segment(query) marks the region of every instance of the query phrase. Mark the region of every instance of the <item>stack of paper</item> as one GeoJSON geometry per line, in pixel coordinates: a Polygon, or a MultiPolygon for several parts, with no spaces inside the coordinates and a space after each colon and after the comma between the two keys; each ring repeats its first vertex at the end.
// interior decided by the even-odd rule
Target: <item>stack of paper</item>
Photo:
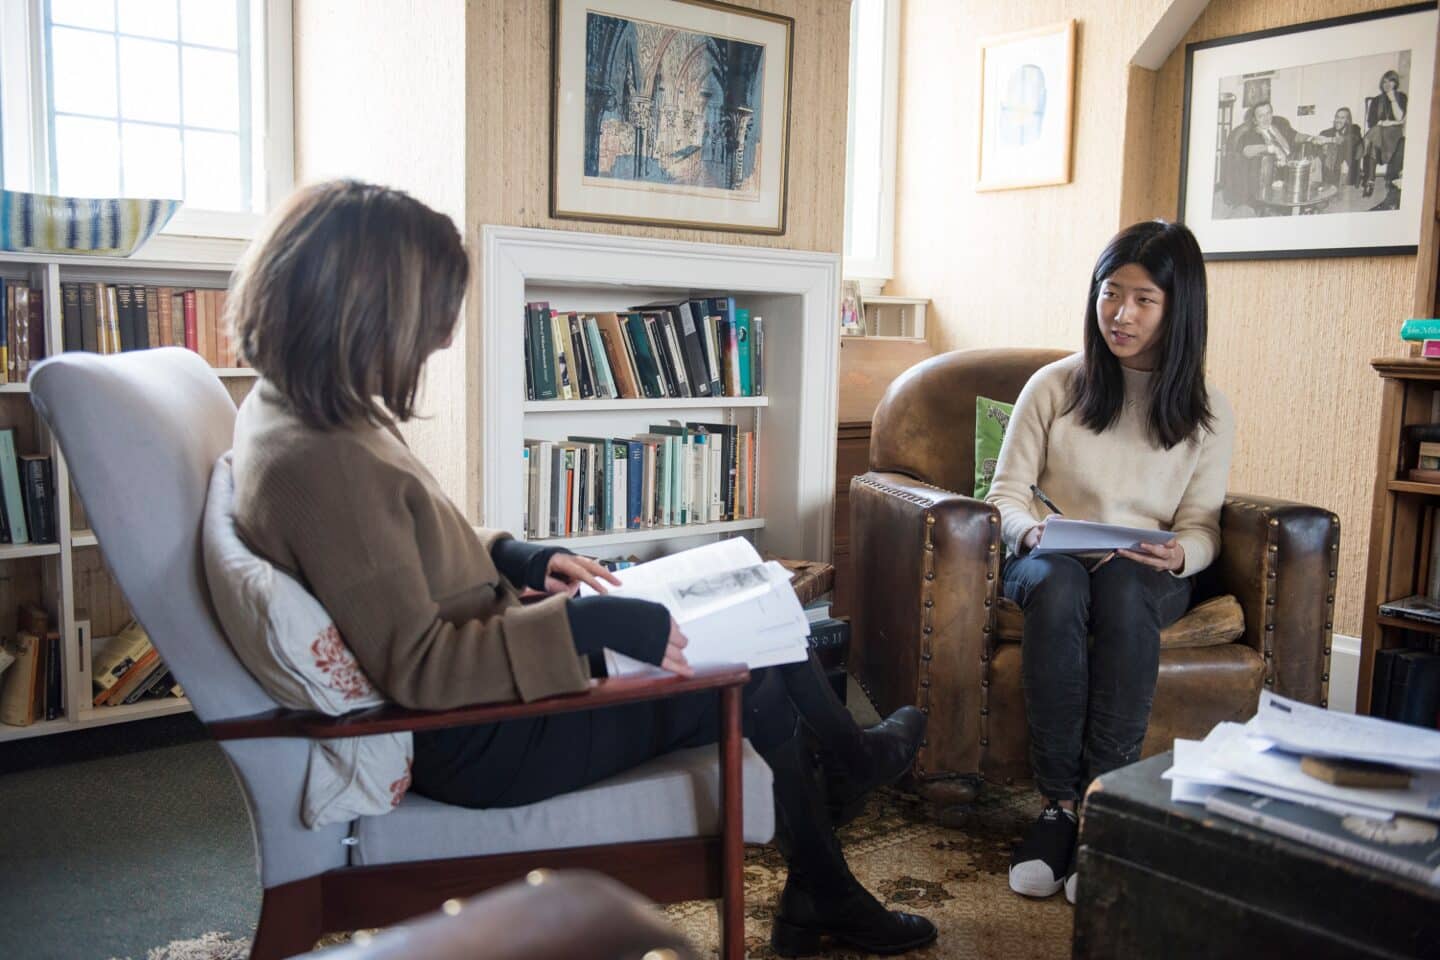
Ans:
{"type": "MultiPolygon", "coordinates": [[[[689,641],[685,654],[691,666],[743,663],[752,669],[806,659],[810,625],[790,583],[790,573],[776,561],[764,562],[748,540],[734,537],[627,568],[616,573],[623,585],[609,587],[609,595],[645,599],[665,605],[689,641]]],[[[659,672],[657,668],[606,649],[607,672],[612,676],[659,672]]],[[[581,595],[593,595],[594,591],[582,586],[581,595]]]]}
{"type": "Polygon", "coordinates": [[[1202,803],[1226,787],[1320,808],[1342,816],[1352,813],[1384,821],[1398,813],[1432,819],[1440,818],[1440,732],[1372,718],[1336,713],[1283,698],[1263,691],[1256,717],[1246,724],[1221,723],[1202,741],[1175,740],[1174,764],[1163,776],[1171,781],[1173,800],[1202,803]],[[1338,786],[1313,777],[1300,770],[1303,754],[1364,760],[1406,768],[1413,774],[1406,789],[1378,789],[1338,786]]]}

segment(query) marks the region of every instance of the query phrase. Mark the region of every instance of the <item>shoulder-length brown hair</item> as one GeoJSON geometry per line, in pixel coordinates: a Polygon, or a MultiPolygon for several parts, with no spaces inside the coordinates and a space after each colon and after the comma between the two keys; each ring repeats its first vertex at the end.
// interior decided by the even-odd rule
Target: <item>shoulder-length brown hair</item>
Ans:
{"type": "Polygon", "coordinates": [[[350,180],[337,180],[303,188],[289,198],[275,216],[266,235],[254,242],[237,270],[226,312],[245,359],[280,391],[303,421],[318,429],[412,418],[424,360],[450,337],[468,280],[468,262],[459,234],[450,219],[400,191],[350,180]]]}

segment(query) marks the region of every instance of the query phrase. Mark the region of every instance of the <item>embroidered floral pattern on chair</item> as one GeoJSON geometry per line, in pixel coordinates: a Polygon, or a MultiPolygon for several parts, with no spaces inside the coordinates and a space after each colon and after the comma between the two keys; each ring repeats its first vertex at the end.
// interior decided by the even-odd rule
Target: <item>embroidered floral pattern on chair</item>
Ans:
{"type": "Polygon", "coordinates": [[[336,627],[330,623],[316,638],[311,646],[315,667],[326,675],[328,686],[340,694],[347,701],[370,697],[374,692],[374,688],[361,670],[353,654],[345,644],[336,627]]]}

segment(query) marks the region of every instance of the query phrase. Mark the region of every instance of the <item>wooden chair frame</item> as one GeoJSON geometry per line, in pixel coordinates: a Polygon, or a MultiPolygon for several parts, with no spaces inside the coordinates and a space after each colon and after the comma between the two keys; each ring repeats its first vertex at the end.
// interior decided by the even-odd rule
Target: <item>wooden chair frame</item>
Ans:
{"type": "Polygon", "coordinates": [[[388,925],[431,911],[446,899],[470,896],[515,880],[535,868],[596,869],[660,903],[720,898],[721,957],[738,960],[744,957],[743,844],[741,692],[750,671],[741,666],[700,669],[693,678],[624,678],[596,681],[588,692],[533,701],[469,706],[442,711],[419,711],[388,705],[340,717],[284,709],[206,725],[216,741],[287,737],[313,739],[347,738],[405,731],[424,731],[600,708],[718,689],[721,701],[720,760],[721,826],[720,835],[342,868],[266,889],[251,952],[253,960],[277,960],[310,950],[324,933],[388,925]]]}

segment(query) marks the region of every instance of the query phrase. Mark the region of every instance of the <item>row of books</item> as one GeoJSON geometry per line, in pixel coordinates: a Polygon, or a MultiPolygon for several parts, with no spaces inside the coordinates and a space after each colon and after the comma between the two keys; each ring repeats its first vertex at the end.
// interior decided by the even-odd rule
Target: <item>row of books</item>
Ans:
{"type": "Polygon", "coordinates": [[[13,640],[0,649],[0,664],[8,664],[0,676],[0,722],[15,726],[27,726],[39,720],[54,720],[64,715],[63,690],[61,675],[60,635],[47,611],[38,606],[25,605],[16,612],[17,630],[13,640]]]}
{"type": "Polygon", "coordinates": [[[1382,649],[1375,652],[1370,715],[1407,724],[1440,730],[1440,654],[1423,649],[1382,649]]]}
{"type": "Polygon", "coordinates": [[[525,304],[525,368],[528,400],[761,396],[764,391],[764,320],[737,306],[733,297],[716,297],[634,307],[628,312],[560,312],[542,300],[525,304]]]}
{"type": "Polygon", "coordinates": [[[54,543],[57,539],[57,520],[52,462],[49,456],[18,453],[15,428],[0,428],[0,543],[18,544],[37,543],[54,543]]]}
{"type": "Polygon", "coordinates": [[[754,517],[757,507],[758,452],[753,431],[740,431],[734,424],[693,423],[652,425],[649,432],[625,439],[573,436],[564,441],[526,440],[524,446],[524,528],[530,540],[631,529],[687,525],[754,517]]]}
{"type": "Polygon", "coordinates": [[[92,705],[96,707],[125,705],[148,699],[170,696],[183,697],[182,690],[152,644],[148,635],[134,620],[96,649],[92,661],[92,705]]]}
{"type": "Polygon", "coordinates": [[[23,383],[28,377],[31,366],[46,356],[43,290],[29,286],[25,281],[3,279],[0,283],[0,383],[23,383]]]}
{"type": "Polygon", "coordinates": [[[185,289],[139,285],[67,282],[61,284],[63,348],[67,351],[82,350],[104,354],[163,346],[181,346],[198,353],[214,367],[229,368],[243,365],[228,324],[224,321],[226,290],[214,289],[185,289]]]}

